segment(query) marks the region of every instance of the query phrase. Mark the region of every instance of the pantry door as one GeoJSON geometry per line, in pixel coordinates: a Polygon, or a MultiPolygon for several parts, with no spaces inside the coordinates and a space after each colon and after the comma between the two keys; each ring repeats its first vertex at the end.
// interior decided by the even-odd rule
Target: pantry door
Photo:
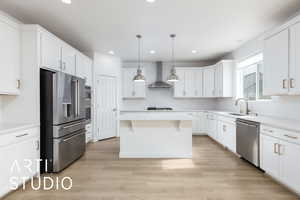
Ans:
{"type": "Polygon", "coordinates": [[[117,135],[117,82],[116,77],[108,76],[97,76],[96,85],[96,121],[97,125],[96,136],[96,140],[101,140],[110,138],[118,136],[117,135]]]}

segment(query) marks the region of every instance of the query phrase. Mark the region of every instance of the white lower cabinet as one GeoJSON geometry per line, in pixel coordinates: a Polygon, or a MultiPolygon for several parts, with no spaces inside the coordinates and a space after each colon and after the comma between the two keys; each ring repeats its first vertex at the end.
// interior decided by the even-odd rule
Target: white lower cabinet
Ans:
{"type": "Polygon", "coordinates": [[[33,128],[35,129],[26,130],[8,134],[0,137],[0,164],[0,197],[6,194],[10,191],[15,187],[19,186],[25,181],[39,174],[39,167],[40,149],[39,128],[33,128]]]}
{"type": "Polygon", "coordinates": [[[86,130],[86,143],[87,143],[91,142],[93,138],[92,131],[92,125],[91,124],[87,124],[85,128],[86,130]]]}
{"type": "Polygon", "coordinates": [[[298,134],[288,132],[284,130],[267,128],[262,128],[260,136],[260,152],[261,168],[267,173],[290,188],[291,189],[300,194],[300,183],[299,168],[300,164],[299,160],[300,156],[300,136],[293,136],[298,134]],[[264,132],[269,129],[268,133],[264,132]]]}
{"type": "Polygon", "coordinates": [[[193,119],[193,125],[192,129],[193,131],[193,135],[203,135],[205,132],[204,124],[205,122],[205,116],[203,112],[194,112],[196,113],[192,113],[192,114],[195,119],[194,121],[193,119]]]}
{"type": "Polygon", "coordinates": [[[236,153],[236,126],[234,121],[231,122],[227,121],[218,121],[218,135],[217,139],[219,143],[220,143],[231,151],[235,153],[236,153]]]}

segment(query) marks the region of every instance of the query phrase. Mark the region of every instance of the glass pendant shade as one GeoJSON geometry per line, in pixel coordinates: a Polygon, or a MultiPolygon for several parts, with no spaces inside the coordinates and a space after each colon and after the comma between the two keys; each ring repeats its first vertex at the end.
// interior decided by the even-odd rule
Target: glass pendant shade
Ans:
{"type": "Polygon", "coordinates": [[[169,76],[167,80],[169,82],[175,82],[179,81],[179,77],[176,75],[176,71],[175,68],[173,68],[170,75],[169,76]]]}

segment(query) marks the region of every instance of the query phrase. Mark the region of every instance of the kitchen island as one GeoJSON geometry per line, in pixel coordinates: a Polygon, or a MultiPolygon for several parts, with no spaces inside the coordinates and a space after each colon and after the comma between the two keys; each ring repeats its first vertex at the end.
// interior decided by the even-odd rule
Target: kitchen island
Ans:
{"type": "Polygon", "coordinates": [[[192,123],[193,117],[187,113],[168,111],[125,111],[121,113],[119,118],[120,122],[120,158],[192,158],[192,123]]]}

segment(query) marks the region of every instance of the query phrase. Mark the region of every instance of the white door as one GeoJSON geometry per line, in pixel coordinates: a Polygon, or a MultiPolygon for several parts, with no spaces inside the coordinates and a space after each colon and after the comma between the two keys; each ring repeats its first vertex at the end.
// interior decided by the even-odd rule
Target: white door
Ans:
{"type": "Polygon", "coordinates": [[[19,76],[19,72],[21,64],[20,50],[21,44],[20,39],[21,37],[20,32],[18,27],[11,26],[6,23],[0,21],[0,53],[1,57],[0,62],[0,94],[17,94],[19,91],[18,84],[19,76]]]}
{"type": "Polygon", "coordinates": [[[215,68],[213,67],[209,68],[207,68],[203,70],[203,75],[204,91],[204,97],[214,97],[215,95],[215,68]]]}
{"type": "Polygon", "coordinates": [[[194,78],[195,82],[194,80],[195,88],[195,96],[198,97],[203,97],[203,70],[201,69],[196,69],[198,70],[194,70],[194,78]]]}
{"type": "Polygon", "coordinates": [[[46,33],[42,33],[41,36],[41,67],[49,68],[54,70],[59,71],[61,70],[61,44],[59,40],[53,36],[50,35],[46,33]]]}
{"type": "Polygon", "coordinates": [[[75,75],[76,61],[76,53],[75,49],[74,49],[67,45],[63,45],[62,50],[62,68],[63,72],[73,75],[75,75]]]}
{"type": "Polygon", "coordinates": [[[288,82],[289,80],[289,30],[285,30],[265,40],[264,45],[264,95],[283,95],[288,94],[289,90],[288,82]]]}
{"type": "Polygon", "coordinates": [[[269,136],[263,135],[261,135],[260,138],[260,160],[261,168],[271,175],[277,178],[281,177],[280,176],[280,157],[278,153],[279,149],[278,146],[279,142],[278,139],[269,136]]]}
{"type": "Polygon", "coordinates": [[[295,144],[282,141],[281,142],[280,154],[281,160],[280,159],[281,167],[281,180],[295,190],[299,192],[300,192],[300,184],[299,167],[300,147],[300,145],[295,144]]]}
{"type": "Polygon", "coordinates": [[[186,96],[185,85],[185,71],[182,69],[176,69],[176,73],[179,78],[179,81],[175,82],[174,85],[174,96],[177,97],[184,97],[186,96]]]}
{"type": "Polygon", "coordinates": [[[97,108],[96,112],[97,114],[96,118],[97,128],[96,139],[100,140],[109,138],[114,137],[117,135],[117,84],[116,79],[115,77],[103,76],[98,76],[96,82],[97,83],[96,88],[96,101],[97,108]]]}
{"type": "Polygon", "coordinates": [[[300,23],[297,24],[291,27],[290,32],[290,44],[291,46],[290,51],[291,49],[290,56],[290,94],[295,94],[299,95],[300,93],[300,47],[300,23]]]}

